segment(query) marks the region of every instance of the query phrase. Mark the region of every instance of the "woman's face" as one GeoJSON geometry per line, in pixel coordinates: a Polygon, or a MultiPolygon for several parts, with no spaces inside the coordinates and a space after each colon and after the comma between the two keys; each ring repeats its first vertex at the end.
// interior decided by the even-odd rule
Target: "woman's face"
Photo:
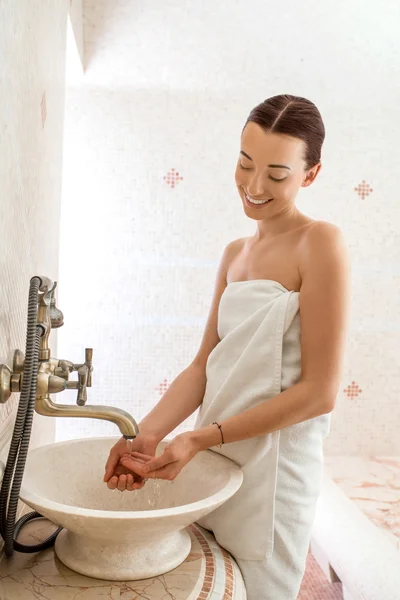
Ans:
{"type": "Polygon", "coordinates": [[[294,201],[300,187],[305,187],[311,184],[314,180],[321,167],[320,163],[307,172],[303,158],[305,149],[304,142],[297,138],[266,132],[256,123],[251,122],[246,125],[241,138],[241,149],[235,174],[236,184],[247,216],[256,220],[267,219],[273,215],[287,211],[294,207],[294,201]]]}

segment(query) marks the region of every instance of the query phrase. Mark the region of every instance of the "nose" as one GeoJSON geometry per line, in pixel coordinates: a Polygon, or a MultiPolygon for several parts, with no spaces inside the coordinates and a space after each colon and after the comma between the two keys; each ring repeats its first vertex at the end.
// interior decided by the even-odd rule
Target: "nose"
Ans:
{"type": "Polygon", "coordinates": [[[256,175],[250,178],[249,178],[245,187],[248,195],[254,198],[261,197],[269,197],[265,190],[264,179],[262,175],[256,175]]]}

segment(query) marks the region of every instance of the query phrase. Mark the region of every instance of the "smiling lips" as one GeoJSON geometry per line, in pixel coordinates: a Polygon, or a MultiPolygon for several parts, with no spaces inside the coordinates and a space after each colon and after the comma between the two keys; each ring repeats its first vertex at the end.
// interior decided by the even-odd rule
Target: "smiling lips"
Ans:
{"type": "Polygon", "coordinates": [[[260,207],[265,205],[273,200],[274,199],[261,200],[257,200],[250,198],[246,192],[243,193],[245,193],[245,197],[248,204],[255,207],[260,207]]]}

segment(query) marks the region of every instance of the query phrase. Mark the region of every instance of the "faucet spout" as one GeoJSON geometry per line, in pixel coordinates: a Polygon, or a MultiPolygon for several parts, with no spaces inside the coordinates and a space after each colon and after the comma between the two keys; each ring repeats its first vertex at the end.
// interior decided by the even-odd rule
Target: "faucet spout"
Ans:
{"type": "Polygon", "coordinates": [[[47,395],[37,397],[35,403],[35,408],[36,412],[44,416],[93,418],[97,419],[110,421],[116,424],[124,438],[129,439],[134,439],[139,433],[139,428],[136,422],[129,413],[116,407],[99,405],[80,406],[60,404],[54,403],[49,396],[47,395]]]}

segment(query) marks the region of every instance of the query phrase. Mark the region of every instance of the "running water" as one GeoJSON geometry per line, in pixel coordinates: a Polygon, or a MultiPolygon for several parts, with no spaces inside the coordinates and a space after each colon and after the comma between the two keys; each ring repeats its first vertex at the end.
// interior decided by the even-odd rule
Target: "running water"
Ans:
{"type": "MultiPolygon", "coordinates": [[[[148,504],[150,508],[155,509],[158,503],[159,504],[161,500],[161,488],[160,484],[161,483],[156,480],[152,480],[151,483],[152,491],[151,489],[152,495],[152,496],[148,498],[148,504]]],[[[148,480],[146,480],[146,481],[146,485],[148,488],[149,484],[148,480]]]]}
{"type": "MultiPolygon", "coordinates": [[[[175,484],[175,480],[171,481],[151,477],[144,480],[145,485],[141,488],[130,493],[135,498],[134,503],[131,507],[134,510],[158,510],[162,508],[173,507],[178,505],[177,499],[167,501],[165,495],[169,486],[175,484]]],[[[130,455],[133,451],[133,439],[126,439],[126,453],[130,455]]],[[[121,506],[125,503],[127,496],[121,494],[118,504],[121,504],[121,506]]],[[[114,493],[119,490],[113,489],[114,493]]]]}
{"type": "MultiPolygon", "coordinates": [[[[135,496],[140,492],[146,491],[145,496],[150,495],[147,499],[147,504],[150,509],[158,509],[162,503],[162,488],[166,486],[167,480],[158,480],[154,478],[148,478],[144,480],[145,482],[145,487],[140,489],[133,492],[135,496]]],[[[126,449],[128,454],[131,455],[133,448],[133,439],[126,439],[126,449]]],[[[146,504],[146,498],[142,496],[142,501],[146,504]]],[[[175,483],[174,479],[173,481],[168,481],[168,483],[173,484],[175,483]]],[[[142,509],[145,509],[144,505],[142,509]]]]}

